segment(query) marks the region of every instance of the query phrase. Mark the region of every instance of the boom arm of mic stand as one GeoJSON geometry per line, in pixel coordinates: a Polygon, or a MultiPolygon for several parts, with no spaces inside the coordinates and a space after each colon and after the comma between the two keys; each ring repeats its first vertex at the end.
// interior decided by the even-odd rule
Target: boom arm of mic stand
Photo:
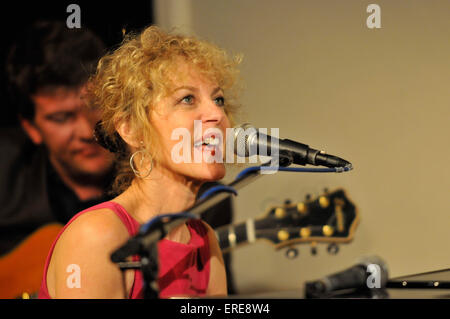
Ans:
{"type": "MultiPolygon", "coordinates": [[[[219,192],[221,193],[216,193],[204,199],[201,199],[194,204],[187,212],[200,216],[200,214],[204,212],[216,204],[232,195],[228,192],[219,192]]],[[[261,176],[260,171],[254,171],[246,174],[238,178],[226,186],[232,189],[238,190],[249,184],[261,176]]],[[[288,155],[280,154],[280,166],[286,167],[292,164],[292,156],[288,155]]],[[[267,162],[260,166],[268,166],[270,162],[267,162]]]]}

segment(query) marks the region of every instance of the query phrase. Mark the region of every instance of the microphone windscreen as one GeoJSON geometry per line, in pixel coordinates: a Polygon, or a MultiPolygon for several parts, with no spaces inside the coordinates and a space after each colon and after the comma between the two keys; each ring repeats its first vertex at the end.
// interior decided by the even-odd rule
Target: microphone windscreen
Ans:
{"type": "Polygon", "coordinates": [[[248,123],[243,124],[233,128],[234,136],[234,150],[235,154],[241,157],[247,157],[250,155],[249,148],[249,136],[250,136],[257,133],[257,129],[252,126],[252,125],[248,123]]]}

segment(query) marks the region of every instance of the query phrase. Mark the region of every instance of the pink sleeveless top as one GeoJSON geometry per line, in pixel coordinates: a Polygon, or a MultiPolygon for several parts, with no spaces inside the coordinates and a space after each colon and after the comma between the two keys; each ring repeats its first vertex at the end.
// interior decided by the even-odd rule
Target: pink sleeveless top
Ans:
{"type": "MultiPolygon", "coordinates": [[[[165,239],[158,241],[159,265],[159,274],[158,278],[159,298],[167,298],[173,296],[204,296],[208,287],[210,274],[210,254],[208,230],[201,220],[189,220],[187,225],[191,235],[190,241],[186,244],[179,243],[165,239]]],[[[120,219],[126,227],[131,237],[138,232],[140,225],[120,204],[109,201],[94,206],[82,211],[76,215],[65,225],[56,238],[51,247],[45,263],[43,278],[39,294],[39,299],[51,299],[47,286],[47,273],[52,254],[57,241],[68,225],[81,215],[90,211],[105,208],[112,210],[120,219]]],[[[142,272],[140,270],[135,271],[134,282],[130,291],[129,298],[134,299],[138,299],[143,297],[144,289],[144,282],[142,272]]],[[[139,256],[133,256],[134,261],[139,260],[139,256]]]]}

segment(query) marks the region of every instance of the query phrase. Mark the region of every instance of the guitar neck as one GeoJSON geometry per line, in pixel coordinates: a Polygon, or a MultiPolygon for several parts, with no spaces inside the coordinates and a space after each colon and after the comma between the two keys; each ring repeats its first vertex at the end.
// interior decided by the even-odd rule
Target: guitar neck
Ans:
{"type": "Polygon", "coordinates": [[[216,229],[215,231],[217,239],[218,239],[219,245],[223,252],[227,252],[232,249],[242,244],[255,242],[257,238],[256,236],[255,219],[249,219],[244,222],[236,224],[223,226],[216,229]]]}

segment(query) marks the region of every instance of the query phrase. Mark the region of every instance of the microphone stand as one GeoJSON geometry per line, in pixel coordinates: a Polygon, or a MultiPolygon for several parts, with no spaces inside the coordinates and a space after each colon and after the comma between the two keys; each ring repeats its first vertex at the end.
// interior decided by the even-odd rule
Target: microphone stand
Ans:
{"type": "MultiPolygon", "coordinates": [[[[117,250],[116,252],[126,247],[129,253],[126,257],[137,254],[142,257],[140,262],[124,260],[122,252],[120,259],[114,256],[115,252],[110,259],[118,265],[124,277],[124,270],[134,269],[136,270],[141,269],[144,279],[144,299],[154,299],[158,298],[157,278],[159,269],[158,264],[158,253],[157,242],[173,229],[191,218],[187,217],[181,217],[165,222],[159,220],[153,225],[143,234],[138,234],[131,238],[129,242],[117,250]]],[[[232,195],[230,192],[217,192],[205,198],[200,199],[189,209],[184,212],[200,216],[204,212],[216,204],[232,195]]],[[[239,177],[228,185],[228,189],[232,188],[236,190],[242,188],[261,176],[260,171],[250,171],[243,176],[239,177]]],[[[293,157],[288,153],[281,153],[280,151],[278,165],[284,167],[290,166],[293,162],[293,157]]],[[[268,166],[270,161],[260,165],[263,166],[268,166]]]]}

